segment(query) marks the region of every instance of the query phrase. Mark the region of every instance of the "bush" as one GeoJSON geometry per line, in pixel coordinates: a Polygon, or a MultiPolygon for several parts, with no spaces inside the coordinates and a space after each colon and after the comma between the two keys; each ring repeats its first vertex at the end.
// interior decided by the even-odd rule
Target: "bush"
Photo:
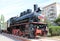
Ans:
{"type": "Polygon", "coordinates": [[[52,36],[56,36],[60,35],[60,26],[50,26],[49,29],[49,31],[52,36]]]}

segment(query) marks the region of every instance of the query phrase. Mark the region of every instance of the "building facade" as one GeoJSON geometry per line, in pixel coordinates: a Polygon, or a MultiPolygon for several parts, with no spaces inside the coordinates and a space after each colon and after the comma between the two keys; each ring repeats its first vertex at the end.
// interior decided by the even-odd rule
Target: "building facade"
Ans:
{"type": "Polygon", "coordinates": [[[45,15],[46,19],[52,23],[53,23],[54,20],[59,16],[60,12],[60,4],[55,2],[55,3],[50,4],[50,5],[43,7],[43,12],[45,15]]]}

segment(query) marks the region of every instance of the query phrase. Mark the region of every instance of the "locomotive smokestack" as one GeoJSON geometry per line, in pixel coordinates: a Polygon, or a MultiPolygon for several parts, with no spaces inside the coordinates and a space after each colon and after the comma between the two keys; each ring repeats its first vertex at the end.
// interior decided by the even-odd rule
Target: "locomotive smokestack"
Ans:
{"type": "Polygon", "coordinates": [[[31,9],[27,9],[27,13],[31,13],[33,11],[31,9]]]}
{"type": "Polygon", "coordinates": [[[34,11],[37,11],[38,7],[38,5],[36,4],[34,4],[34,11]]]}

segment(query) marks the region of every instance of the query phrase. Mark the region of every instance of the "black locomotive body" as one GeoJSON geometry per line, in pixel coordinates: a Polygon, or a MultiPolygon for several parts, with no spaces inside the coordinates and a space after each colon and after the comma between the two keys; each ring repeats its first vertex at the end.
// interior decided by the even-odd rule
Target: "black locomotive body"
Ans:
{"type": "Polygon", "coordinates": [[[29,37],[27,36],[32,37],[33,37],[37,36],[37,32],[39,35],[43,35],[45,33],[46,35],[46,32],[43,31],[46,31],[46,24],[44,23],[40,23],[40,19],[37,17],[40,16],[41,12],[40,8],[37,7],[37,5],[34,5],[34,11],[32,13],[31,9],[28,9],[28,10],[21,13],[19,17],[14,17],[10,18],[7,22],[8,26],[7,24],[8,29],[7,27],[8,34],[9,33],[16,35],[29,37]]]}

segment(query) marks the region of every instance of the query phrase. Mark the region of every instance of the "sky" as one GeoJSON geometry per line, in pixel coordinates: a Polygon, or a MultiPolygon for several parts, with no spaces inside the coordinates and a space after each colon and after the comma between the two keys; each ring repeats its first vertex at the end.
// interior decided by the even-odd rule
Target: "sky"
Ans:
{"type": "Polygon", "coordinates": [[[28,9],[33,9],[33,5],[36,4],[41,8],[42,8],[52,3],[56,2],[60,2],[60,0],[0,0],[0,15],[3,14],[5,18],[5,22],[6,21],[10,18],[18,15],[19,16],[21,12],[26,11],[28,9]]]}

